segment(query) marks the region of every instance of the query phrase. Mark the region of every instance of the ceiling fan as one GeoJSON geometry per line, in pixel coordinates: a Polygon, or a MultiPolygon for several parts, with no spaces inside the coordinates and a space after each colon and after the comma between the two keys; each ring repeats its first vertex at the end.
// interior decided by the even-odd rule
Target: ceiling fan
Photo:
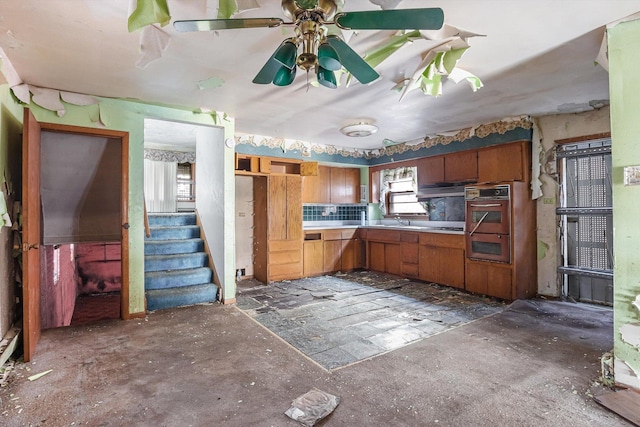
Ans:
{"type": "Polygon", "coordinates": [[[221,30],[247,28],[271,28],[283,25],[295,26],[295,36],[284,40],[254,78],[252,83],[286,86],[293,82],[298,67],[308,72],[314,68],[319,85],[336,89],[337,84],[334,72],[344,68],[362,84],[367,84],[377,79],[380,75],[337,35],[329,35],[327,25],[335,25],[339,28],[349,30],[428,30],[439,29],[443,24],[444,16],[441,8],[380,10],[348,12],[337,12],[337,0],[282,0],[282,8],[284,13],[292,22],[286,22],[280,18],[211,19],[199,20],[176,20],[173,27],[180,32],[221,30]]]}

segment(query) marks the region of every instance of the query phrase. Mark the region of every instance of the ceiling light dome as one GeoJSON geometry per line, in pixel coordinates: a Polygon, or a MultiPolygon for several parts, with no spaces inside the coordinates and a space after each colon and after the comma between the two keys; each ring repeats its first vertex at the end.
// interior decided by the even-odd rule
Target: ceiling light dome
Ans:
{"type": "Polygon", "coordinates": [[[366,123],[357,123],[345,126],[340,129],[340,132],[349,137],[368,137],[378,131],[378,127],[372,124],[366,123]]]}

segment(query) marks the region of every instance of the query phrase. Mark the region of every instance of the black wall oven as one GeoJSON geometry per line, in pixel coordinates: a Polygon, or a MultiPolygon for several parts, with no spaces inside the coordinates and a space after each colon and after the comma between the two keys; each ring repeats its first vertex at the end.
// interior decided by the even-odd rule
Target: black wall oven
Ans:
{"type": "Polygon", "coordinates": [[[510,187],[507,183],[498,185],[472,186],[465,188],[466,211],[465,220],[467,258],[510,263],[511,259],[510,230],[510,187]]]}

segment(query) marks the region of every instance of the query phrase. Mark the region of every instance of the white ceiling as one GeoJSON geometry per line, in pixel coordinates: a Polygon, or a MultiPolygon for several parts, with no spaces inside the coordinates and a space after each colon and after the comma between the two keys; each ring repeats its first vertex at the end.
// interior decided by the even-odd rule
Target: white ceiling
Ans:
{"type": "MultiPolygon", "coordinates": [[[[471,47],[457,65],[480,77],[485,87],[474,94],[466,83],[445,82],[441,98],[428,97],[416,89],[399,102],[399,93],[391,90],[397,81],[412,75],[425,47],[419,41],[404,47],[376,68],[382,77],[366,87],[356,82],[333,90],[322,87],[307,86],[304,72],[299,72],[292,86],[254,85],[251,81],[279,44],[291,32],[290,28],[246,29],[196,33],[177,33],[170,24],[161,29],[169,36],[169,44],[162,57],[141,68],[136,67],[139,53],[140,32],[127,32],[128,2],[123,0],[0,0],[0,45],[22,80],[31,85],[107,97],[138,99],[147,102],[223,111],[235,118],[237,132],[357,148],[378,148],[385,138],[399,142],[524,114],[541,115],[590,109],[590,102],[608,99],[608,74],[603,68],[594,64],[603,37],[606,24],[640,11],[640,0],[402,0],[397,8],[442,7],[446,23],[485,36],[468,39],[471,47]],[[340,134],[339,128],[362,119],[375,122],[379,129],[372,137],[349,138],[340,134]],[[221,86],[201,90],[196,82],[216,77],[223,81],[221,86]]],[[[216,18],[218,0],[167,0],[173,19],[216,18]]],[[[361,31],[350,38],[349,45],[360,54],[384,42],[392,33],[380,31],[361,31]]],[[[278,0],[256,0],[262,6],[234,17],[283,17],[278,0]]],[[[364,0],[346,0],[344,11],[378,9],[374,4],[364,0]]]]}

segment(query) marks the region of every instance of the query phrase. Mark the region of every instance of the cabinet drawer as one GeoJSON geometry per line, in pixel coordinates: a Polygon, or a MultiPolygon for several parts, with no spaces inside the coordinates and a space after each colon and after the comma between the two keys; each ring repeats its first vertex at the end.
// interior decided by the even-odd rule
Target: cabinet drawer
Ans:
{"type": "Polygon", "coordinates": [[[367,240],[387,241],[392,242],[400,242],[400,232],[392,230],[369,229],[367,232],[367,240]]]}
{"type": "Polygon", "coordinates": [[[437,246],[441,247],[458,248],[465,249],[465,235],[454,235],[450,234],[432,233],[424,232],[419,234],[419,243],[422,245],[437,246]]]}
{"type": "Polygon", "coordinates": [[[401,242],[412,243],[418,243],[419,239],[419,234],[416,232],[401,232],[400,235],[400,240],[401,242]]]}
{"type": "Polygon", "coordinates": [[[342,239],[341,234],[341,230],[325,230],[323,233],[323,240],[327,241],[328,240],[340,240],[342,239]]]}
{"type": "Polygon", "coordinates": [[[341,237],[343,240],[346,239],[352,239],[356,237],[358,229],[347,229],[345,230],[341,230],[341,237]]]}
{"type": "Polygon", "coordinates": [[[289,264],[293,263],[294,264],[300,263],[302,261],[301,250],[289,250],[287,251],[269,252],[269,265],[272,266],[274,265],[289,264]]]}
{"type": "Polygon", "coordinates": [[[268,242],[269,252],[275,252],[295,250],[301,251],[302,247],[302,240],[273,240],[268,242]]]}

